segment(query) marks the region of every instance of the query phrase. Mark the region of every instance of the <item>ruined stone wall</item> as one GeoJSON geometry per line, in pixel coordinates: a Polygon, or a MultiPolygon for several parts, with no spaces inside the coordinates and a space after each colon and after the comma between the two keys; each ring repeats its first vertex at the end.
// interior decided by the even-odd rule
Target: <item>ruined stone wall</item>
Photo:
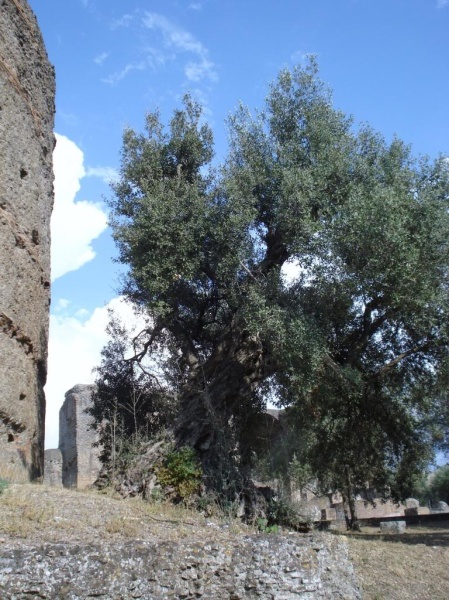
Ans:
{"type": "Polygon", "coordinates": [[[301,600],[360,600],[360,592],[353,568],[348,558],[348,549],[344,540],[328,535],[303,536],[295,534],[283,536],[236,536],[228,543],[211,543],[193,539],[178,541],[150,542],[146,541],[85,546],[58,544],[9,550],[5,545],[0,550],[0,596],[6,600],[24,597],[23,592],[47,599],[102,597],[113,600],[133,598],[167,600],[218,600],[222,599],[237,600],[301,600]]]}
{"type": "Polygon", "coordinates": [[[98,456],[100,450],[92,445],[97,441],[97,434],[90,426],[92,419],[85,411],[92,403],[91,397],[94,386],[78,384],[66,393],[64,402],[60,410],[59,437],[59,448],[63,456],[62,475],[62,483],[66,487],[86,488],[93,484],[98,477],[101,466],[98,456]]]}
{"type": "Polygon", "coordinates": [[[53,182],[52,161],[55,81],[53,69],[49,62],[35,16],[25,0],[0,0],[0,382],[0,475],[18,481],[39,477],[43,474],[45,398],[43,388],[46,380],[50,282],[50,219],[53,203],[53,182]]]}

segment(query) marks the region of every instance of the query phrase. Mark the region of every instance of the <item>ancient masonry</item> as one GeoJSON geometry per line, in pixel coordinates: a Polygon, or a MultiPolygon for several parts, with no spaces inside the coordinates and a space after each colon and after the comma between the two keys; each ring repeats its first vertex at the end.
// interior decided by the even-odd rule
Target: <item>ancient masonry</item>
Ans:
{"type": "Polygon", "coordinates": [[[91,396],[94,386],[80,384],[75,386],[65,394],[65,400],[60,410],[59,437],[59,449],[45,450],[45,472],[44,483],[51,485],[61,485],[61,482],[65,487],[86,488],[93,484],[98,477],[101,466],[98,456],[100,450],[94,445],[98,438],[96,431],[90,427],[92,419],[85,410],[92,404],[91,396]]]}
{"type": "Polygon", "coordinates": [[[25,0],[0,0],[0,382],[0,475],[16,481],[23,481],[39,477],[43,474],[45,398],[43,388],[46,381],[50,286],[50,219],[53,203],[53,178],[52,165],[55,81],[53,68],[49,62],[36,18],[25,0]]]}
{"type": "Polygon", "coordinates": [[[361,596],[353,567],[349,559],[347,544],[341,536],[315,535],[235,535],[226,542],[190,535],[185,539],[91,544],[82,546],[65,543],[32,546],[25,544],[20,547],[11,548],[4,544],[0,545],[0,562],[4,574],[0,584],[2,598],[9,599],[33,597],[51,600],[100,597],[106,599],[131,598],[167,600],[194,599],[323,600],[360,600],[361,596]]]}

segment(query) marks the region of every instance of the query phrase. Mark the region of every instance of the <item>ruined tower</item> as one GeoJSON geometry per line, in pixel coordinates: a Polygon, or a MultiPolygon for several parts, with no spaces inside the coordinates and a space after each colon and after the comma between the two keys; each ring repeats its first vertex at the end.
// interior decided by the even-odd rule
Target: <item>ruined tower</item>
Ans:
{"type": "Polygon", "coordinates": [[[55,81],[53,68],[49,62],[37,21],[26,0],[0,0],[0,383],[0,475],[16,481],[23,481],[41,476],[43,471],[45,401],[43,388],[46,380],[50,285],[50,219],[53,203],[53,178],[52,165],[55,81]]]}
{"type": "Polygon", "coordinates": [[[100,451],[98,447],[93,445],[98,441],[98,433],[90,427],[93,418],[85,411],[92,405],[92,392],[96,389],[94,385],[79,384],[66,392],[64,402],[60,410],[59,439],[59,449],[62,455],[62,482],[65,487],[86,488],[92,485],[98,477],[101,467],[99,456],[100,451]]]}

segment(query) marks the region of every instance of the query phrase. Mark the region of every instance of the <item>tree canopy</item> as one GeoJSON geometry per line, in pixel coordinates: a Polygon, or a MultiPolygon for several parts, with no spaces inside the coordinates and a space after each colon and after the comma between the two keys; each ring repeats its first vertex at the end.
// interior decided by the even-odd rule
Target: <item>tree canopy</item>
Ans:
{"type": "Polygon", "coordinates": [[[130,267],[122,288],[127,297],[152,318],[152,325],[142,331],[134,362],[159,350],[162,342],[168,350],[167,364],[180,407],[174,428],[178,446],[190,445],[200,454],[209,484],[223,494],[236,474],[244,481],[250,467],[251,448],[244,448],[242,435],[253,413],[262,410],[269,395],[281,406],[291,407],[299,428],[310,441],[307,459],[324,486],[344,488],[349,482],[362,487],[367,480],[404,494],[411,477],[429,457],[431,439],[422,419],[428,413],[440,367],[448,357],[448,311],[449,169],[447,159],[414,158],[410,148],[397,138],[388,143],[367,125],[357,129],[352,120],[332,106],[331,94],[319,78],[316,63],[312,58],[305,67],[282,71],[269,90],[264,109],[253,114],[242,105],[229,119],[229,152],[222,166],[213,166],[213,135],[202,115],[201,107],[188,95],[166,129],[156,112],[147,115],[145,133],[125,130],[120,177],[111,202],[113,234],[119,250],[119,260],[130,267]]]}

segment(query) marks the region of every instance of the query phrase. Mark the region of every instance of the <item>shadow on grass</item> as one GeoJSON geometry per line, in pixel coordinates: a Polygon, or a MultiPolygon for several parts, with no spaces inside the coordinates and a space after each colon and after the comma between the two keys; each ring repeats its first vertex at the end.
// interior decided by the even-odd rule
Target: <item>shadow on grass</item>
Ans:
{"type": "Polygon", "coordinates": [[[414,545],[420,544],[432,547],[434,546],[449,547],[449,529],[446,521],[444,528],[437,525],[430,530],[427,527],[425,531],[421,531],[417,528],[410,527],[404,534],[384,534],[377,532],[364,532],[362,528],[362,533],[344,532],[338,532],[337,535],[342,534],[358,539],[373,541],[378,541],[414,545]]]}

